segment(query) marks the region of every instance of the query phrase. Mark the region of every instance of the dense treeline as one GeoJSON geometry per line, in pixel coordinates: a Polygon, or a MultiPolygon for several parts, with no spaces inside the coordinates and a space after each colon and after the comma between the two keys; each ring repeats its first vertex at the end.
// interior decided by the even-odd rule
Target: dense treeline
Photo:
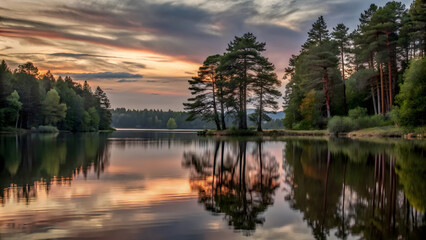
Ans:
{"type": "Polygon", "coordinates": [[[189,80],[191,94],[193,95],[184,106],[189,113],[187,120],[194,120],[198,118],[209,121],[213,121],[218,130],[227,129],[226,118],[232,118],[236,120],[239,129],[248,129],[248,119],[256,122],[258,132],[262,130],[262,122],[271,120],[267,114],[269,110],[277,110],[278,106],[277,98],[282,95],[277,89],[281,84],[274,72],[275,67],[267,58],[261,55],[265,50],[265,43],[258,42],[256,37],[250,33],[246,33],[241,37],[237,37],[229,43],[225,53],[222,55],[214,55],[207,57],[203,64],[198,71],[198,75],[189,80]],[[255,107],[256,111],[248,116],[248,105],[255,107]]]}
{"type": "Polygon", "coordinates": [[[61,77],[55,78],[49,71],[45,74],[39,74],[39,70],[30,62],[18,66],[18,68],[12,71],[3,60],[0,66],[0,129],[15,128],[32,129],[30,128],[49,129],[43,125],[51,126],[56,129],[75,131],[93,131],[110,129],[111,118],[111,114],[109,110],[110,104],[105,92],[99,87],[93,92],[87,82],[82,85],[74,81],[68,76],[64,79],[61,77]]]}
{"type": "MultiPolygon", "coordinates": [[[[353,118],[341,119],[335,117],[332,125],[348,122],[347,131],[355,126],[350,122],[360,117],[366,122],[375,123],[395,123],[405,126],[416,126],[423,125],[426,114],[426,63],[425,59],[426,45],[426,4],[424,0],[415,0],[408,11],[402,3],[393,1],[386,3],[382,8],[373,4],[361,14],[359,24],[353,32],[349,33],[349,29],[343,24],[338,24],[330,33],[322,16],[313,24],[307,39],[298,55],[293,55],[286,70],[285,78],[289,79],[286,89],[284,100],[285,117],[284,122],[285,127],[293,129],[304,129],[325,128],[330,117],[334,116],[353,115],[353,118]],[[367,114],[383,115],[369,121],[367,114]]],[[[360,128],[371,126],[371,124],[364,125],[356,123],[360,128]]]]}
{"type": "MultiPolygon", "coordinates": [[[[182,129],[210,129],[215,127],[214,122],[197,118],[192,121],[186,121],[190,113],[178,111],[168,111],[148,109],[140,110],[134,110],[122,108],[118,108],[111,110],[112,116],[112,126],[119,128],[134,128],[157,129],[164,129],[166,128],[173,129],[177,128],[182,129]]],[[[266,123],[262,126],[267,129],[276,128],[282,128],[282,123],[281,119],[276,119],[266,123]]],[[[234,126],[233,119],[224,119],[226,126],[234,126]]],[[[257,123],[249,121],[249,126],[255,126],[257,123]]]]}

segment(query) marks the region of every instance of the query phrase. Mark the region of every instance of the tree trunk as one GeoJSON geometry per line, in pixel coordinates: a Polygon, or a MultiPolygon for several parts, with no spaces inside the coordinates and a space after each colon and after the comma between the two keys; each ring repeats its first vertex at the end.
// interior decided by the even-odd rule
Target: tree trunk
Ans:
{"type": "Polygon", "coordinates": [[[342,72],[342,76],[343,90],[343,94],[344,110],[344,114],[347,115],[348,113],[346,98],[346,93],[345,78],[344,61],[344,52],[343,43],[341,46],[341,56],[342,72]]]}
{"type": "MultiPolygon", "coordinates": [[[[223,86],[221,86],[220,88],[219,86],[219,91],[220,97],[219,95],[220,108],[221,116],[220,116],[222,128],[222,130],[226,130],[225,115],[224,103],[224,99],[223,86]]],[[[221,79],[222,81],[224,80],[222,79],[221,79]]]]}
{"type": "Polygon", "coordinates": [[[385,114],[384,97],[384,93],[383,76],[383,70],[381,62],[379,65],[380,69],[380,73],[381,89],[381,108],[383,116],[385,114]]]}
{"type": "Polygon", "coordinates": [[[17,115],[15,125],[16,130],[18,127],[19,116],[19,112],[17,112],[17,115]]]}
{"type": "Polygon", "coordinates": [[[243,117],[244,113],[243,106],[243,87],[241,82],[239,88],[239,106],[240,104],[238,112],[239,124],[239,128],[242,129],[243,129],[243,117]]]}
{"type": "Polygon", "coordinates": [[[216,124],[217,130],[221,130],[221,128],[218,115],[217,108],[216,97],[215,82],[212,80],[213,81],[212,84],[213,107],[214,113],[213,112],[214,116],[214,120],[216,124]]]}
{"type": "Polygon", "coordinates": [[[327,119],[331,117],[330,108],[330,104],[329,87],[329,81],[327,72],[327,68],[324,68],[323,85],[324,83],[324,91],[326,99],[327,119]]]}
{"type": "Polygon", "coordinates": [[[388,61],[389,81],[389,111],[393,103],[392,102],[392,78],[391,63],[390,56],[388,61]]]}
{"type": "Polygon", "coordinates": [[[242,125],[242,129],[247,129],[247,108],[246,110],[247,102],[247,87],[248,83],[247,74],[247,60],[245,57],[244,62],[244,78],[243,95],[243,108],[242,125]]]}
{"type": "Polygon", "coordinates": [[[380,96],[379,87],[378,79],[376,76],[376,85],[377,101],[377,106],[378,114],[381,114],[380,100],[380,96]]]}
{"type": "Polygon", "coordinates": [[[373,102],[374,113],[377,114],[378,114],[377,109],[375,97],[374,92],[373,86],[371,86],[371,94],[373,102]]]}
{"type": "Polygon", "coordinates": [[[261,88],[259,99],[259,109],[258,124],[257,131],[261,132],[262,130],[262,117],[263,111],[262,113],[263,107],[263,91],[262,91],[263,89],[261,88]]]}
{"type": "Polygon", "coordinates": [[[225,118],[225,114],[223,101],[222,100],[220,104],[221,106],[221,119],[222,129],[224,130],[228,129],[226,127],[225,118]]]}

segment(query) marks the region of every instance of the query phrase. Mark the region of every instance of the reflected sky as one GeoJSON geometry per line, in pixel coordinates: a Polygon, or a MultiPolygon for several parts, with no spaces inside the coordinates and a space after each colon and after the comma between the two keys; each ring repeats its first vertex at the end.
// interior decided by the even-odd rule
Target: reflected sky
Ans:
{"type": "MultiPolygon", "coordinates": [[[[287,139],[260,142],[256,139],[239,141],[235,140],[216,140],[196,137],[194,133],[168,133],[154,138],[151,133],[142,132],[134,133],[117,132],[110,135],[59,135],[47,139],[33,136],[0,136],[1,178],[0,239],[56,239],[60,238],[99,239],[201,239],[313,239],[313,229],[309,222],[315,221],[315,215],[309,215],[309,209],[322,206],[323,188],[313,190],[303,184],[323,186],[325,169],[327,165],[327,149],[339,149],[340,143],[333,143],[322,140],[303,141],[287,139]],[[263,191],[256,184],[259,178],[259,143],[263,159],[263,170],[272,160],[276,162],[277,184],[268,194],[273,199],[256,215],[265,221],[255,223],[255,230],[247,232],[230,223],[226,204],[220,205],[218,198],[214,200],[221,209],[215,213],[207,210],[202,191],[204,187],[218,189],[222,146],[224,146],[224,161],[238,169],[238,160],[244,146],[246,159],[247,179],[231,182],[221,181],[222,194],[217,191],[215,197],[226,197],[223,192],[230,192],[236,207],[241,199],[250,200],[252,196],[262,196],[268,179],[265,169],[262,173],[263,191]],[[203,174],[197,174],[193,168],[183,165],[187,154],[193,154],[194,163],[201,157],[204,162],[203,174]],[[315,194],[316,190],[321,198],[316,205],[300,205],[301,200],[299,194],[315,194]],[[20,160],[11,161],[13,147],[20,149],[20,160]],[[216,149],[216,167],[213,175],[213,163],[216,149]],[[241,194],[241,182],[244,182],[245,192],[241,194]],[[92,152],[85,148],[90,143],[92,152]],[[52,148],[63,149],[55,152],[52,148]],[[61,163],[50,164],[56,160],[61,163]],[[53,155],[51,160],[47,155],[53,155]]],[[[340,206],[343,179],[335,172],[342,172],[341,151],[333,150],[328,183],[329,209],[340,206]]],[[[346,188],[347,215],[352,214],[348,203],[360,204],[353,198],[363,197],[363,189],[371,190],[366,184],[362,190],[353,185],[346,188]]],[[[363,163],[349,162],[347,169],[365,166],[363,170],[374,169],[374,154],[370,154],[373,164],[367,159],[363,163]]],[[[337,224],[330,223],[326,239],[339,239],[337,224]]],[[[411,208],[411,213],[416,214],[417,226],[424,229],[424,214],[411,208]]],[[[356,173],[348,174],[344,184],[350,185],[357,178],[356,173]]],[[[344,239],[358,239],[364,233],[352,231],[344,239]]],[[[402,197],[404,193],[399,185],[395,190],[402,197]]],[[[223,170],[223,175],[230,174],[232,170],[223,170]]],[[[235,180],[241,176],[235,170],[235,180]]],[[[387,154],[394,150],[387,148],[387,154]]],[[[412,155],[416,158],[423,155],[412,155]]]]}

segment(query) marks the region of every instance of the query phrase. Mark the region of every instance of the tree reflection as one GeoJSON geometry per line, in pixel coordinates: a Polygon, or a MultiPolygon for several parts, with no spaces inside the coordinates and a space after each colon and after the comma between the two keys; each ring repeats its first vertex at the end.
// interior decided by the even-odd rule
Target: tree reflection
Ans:
{"type": "Polygon", "coordinates": [[[0,202],[5,204],[6,200],[12,197],[17,201],[24,200],[28,202],[33,198],[36,198],[38,193],[42,190],[48,192],[52,184],[59,185],[66,184],[70,184],[73,178],[82,173],[85,178],[92,168],[98,178],[109,161],[109,154],[106,134],[54,134],[1,135],[0,140],[0,202]]]}
{"type": "Polygon", "coordinates": [[[230,142],[216,141],[213,148],[209,149],[201,153],[189,152],[184,153],[182,165],[191,170],[190,181],[191,187],[199,192],[199,202],[203,204],[207,210],[215,214],[224,213],[224,217],[235,230],[242,230],[245,235],[250,235],[256,228],[256,224],[262,224],[265,220],[261,215],[269,206],[273,204],[275,191],[279,186],[278,180],[279,176],[279,166],[275,158],[269,153],[263,152],[263,141],[251,142],[244,141],[230,142]]]}
{"type": "Polygon", "coordinates": [[[361,236],[365,239],[413,239],[420,238],[425,229],[425,189],[424,177],[426,172],[425,153],[424,148],[411,143],[406,145],[403,141],[396,143],[376,143],[338,139],[322,140],[295,139],[287,141],[284,151],[283,167],[285,171],[285,181],[289,188],[285,200],[289,202],[291,207],[301,211],[308,225],[312,230],[316,239],[326,239],[333,228],[335,236],[341,239],[346,239],[350,236],[361,236]]]}

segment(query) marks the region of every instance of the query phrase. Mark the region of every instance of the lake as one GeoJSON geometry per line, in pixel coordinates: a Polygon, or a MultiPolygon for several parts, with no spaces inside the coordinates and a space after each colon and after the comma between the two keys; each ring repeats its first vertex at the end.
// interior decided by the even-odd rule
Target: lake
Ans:
{"type": "Polygon", "coordinates": [[[425,239],[426,229],[426,141],[388,139],[362,140],[315,138],[281,138],[273,139],[247,138],[212,138],[198,137],[195,132],[182,130],[121,130],[112,133],[0,135],[0,239],[369,239],[425,239]]]}

